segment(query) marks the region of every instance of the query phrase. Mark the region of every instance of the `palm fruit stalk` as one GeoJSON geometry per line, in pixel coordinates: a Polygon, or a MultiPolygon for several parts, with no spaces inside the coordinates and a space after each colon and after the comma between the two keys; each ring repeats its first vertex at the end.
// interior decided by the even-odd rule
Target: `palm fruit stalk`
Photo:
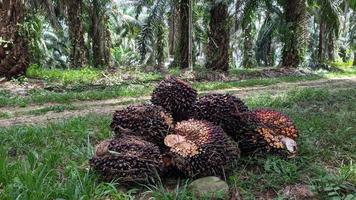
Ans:
{"type": "Polygon", "coordinates": [[[214,125],[212,122],[196,120],[191,119],[191,120],[179,122],[175,128],[175,134],[169,135],[165,138],[165,144],[170,147],[169,152],[164,155],[164,157],[169,158],[172,165],[185,175],[189,177],[216,175],[224,175],[225,171],[229,165],[239,158],[239,150],[237,144],[228,137],[220,127],[214,125]]]}
{"type": "Polygon", "coordinates": [[[111,181],[116,180],[124,184],[131,184],[137,182],[139,183],[149,181],[148,177],[158,177],[156,176],[162,172],[162,165],[159,148],[155,145],[149,142],[143,140],[138,137],[125,135],[120,138],[115,138],[111,140],[106,140],[97,145],[95,154],[89,163],[90,163],[91,168],[98,172],[105,181],[111,181]]]}
{"type": "Polygon", "coordinates": [[[197,98],[197,91],[190,85],[186,82],[177,78],[173,77],[168,77],[168,78],[160,82],[153,92],[151,98],[151,102],[155,105],[161,106],[165,109],[170,113],[171,113],[173,118],[175,122],[177,122],[189,119],[191,113],[195,102],[197,98]]]}
{"type": "Polygon", "coordinates": [[[173,128],[173,119],[162,107],[153,105],[145,104],[147,105],[132,105],[127,107],[127,108],[116,111],[113,116],[113,120],[111,124],[111,127],[117,137],[119,137],[122,135],[134,135],[139,137],[147,141],[154,143],[160,147],[164,147],[163,141],[166,135],[170,133],[173,128]]]}

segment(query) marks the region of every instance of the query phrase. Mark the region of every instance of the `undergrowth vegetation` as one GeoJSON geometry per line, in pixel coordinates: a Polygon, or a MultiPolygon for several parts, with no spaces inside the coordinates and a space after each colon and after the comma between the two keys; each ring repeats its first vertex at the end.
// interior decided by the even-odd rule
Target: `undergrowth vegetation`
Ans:
{"type": "MultiPolygon", "coordinates": [[[[230,186],[238,188],[246,200],[261,197],[268,192],[281,197],[283,188],[289,185],[304,184],[309,185],[318,199],[353,199],[356,188],[355,142],[356,106],[356,89],[349,89],[336,91],[323,89],[305,89],[297,90],[274,97],[270,95],[263,95],[256,98],[250,98],[246,101],[250,107],[271,107],[288,114],[295,122],[300,131],[299,146],[299,155],[295,158],[287,160],[275,156],[259,157],[245,157],[240,160],[233,175],[227,178],[230,186]]],[[[111,117],[109,113],[102,116],[91,115],[84,117],[76,117],[62,122],[50,123],[45,125],[21,126],[0,129],[0,199],[131,199],[138,196],[156,197],[158,199],[195,199],[186,188],[188,181],[180,180],[181,187],[174,190],[168,190],[159,182],[151,185],[139,187],[128,191],[119,189],[119,185],[112,183],[101,183],[95,174],[88,170],[88,160],[93,154],[93,145],[106,138],[112,137],[109,127],[111,117]]]]}
{"type": "MultiPolygon", "coordinates": [[[[41,104],[50,102],[55,103],[67,103],[82,100],[101,100],[114,98],[133,97],[148,95],[155,85],[165,77],[158,73],[139,73],[129,70],[126,72],[127,78],[131,77],[130,80],[123,80],[123,77],[110,76],[102,79],[97,78],[103,75],[102,72],[88,68],[80,70],[69,70],[63,71],[56,69],[38,69],[34,68],[32,74],[38,74],[38,78],[46,79],[46,76],[49,77],[45,88],[31,89],[26,96],[20,95],[8,90],[0,90],[0,107],[7,106],[16,106],[25,107],[29,104],[41,104]],[[98,83],[93,85],[94,80],[98,83]],[[49,75],[43,75],[47,73],[49,75]],[[57,84],[59,80],[59,86],[57,84]]],[[[286,76],[271,78],[252,78],[244,80],[218,81],[199,81],[191,82],[195,89],[202,91],[225,89],[237,87],[262,86],[266,86],[281,83],[291,83],[301,81],[307,81],[316,80],[324,78],[331,78],[356,76],[356,68],[349,68],[339,72],[320,72],[319,74],[303,76],[286,76]]],[[[260,70],[247,70],[235,71],[234,73],[239,75],[253,73],[260,70]]],[[[179,70],[172,69],[171,74],[180,74],[179,70]]],[[[19,79],[20,85],[26,83],[26,81],[19,79]]],[[[231,77],[236,76],[232,74],[231,77]]]]}

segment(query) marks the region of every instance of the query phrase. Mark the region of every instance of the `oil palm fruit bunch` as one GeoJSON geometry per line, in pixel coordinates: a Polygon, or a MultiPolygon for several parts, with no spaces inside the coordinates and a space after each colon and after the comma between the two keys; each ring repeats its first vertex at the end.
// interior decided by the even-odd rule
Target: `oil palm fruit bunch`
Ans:
{"type": "Polygon", "coordinates": [[[143,140],[135,136],[124,135],[124,136],[110,140],[106,140],[97,145],[95,154],[90,161],[90,166],[101,175],[102,178],[107,181],[118,180],[122,183],[129,184],[136,182],[146,182],[149,177],[154,177],[161,172],[162,165],[159,148],[155,145],[149,142],[143,140]]]}
{"type": "Polygon", "coordinates": [[[111,124],[111,127],[117,137],[119,137],[122,135],[135,135],[149,142],[152,142],[160,147],[164,147],[163,141],[166,135],[168,135],[173,128],[173,122],[172,118],[162,107],[148,104],[142,105],[132,105],[120,110],[116,111],[113,116],[113,120],[111,124]]]}
{"type": "Polygon", "coordinates": [[[269,109],[257,109],[247,113],[242,114],[243,118],[245,122],[249,127],[245,128],[245,133],[238,138],[240,150],[243,154],[248,153],[259,151],[266,152],[270,151],[285,154],[286,152],[288,156],[293,156],[296,154],[297,148],[296,140],[298,135],[298,132],[294,124],[289,117],[285,115],[280,112],[269,109]]]}
{"type": "Polygon", "coordinates": [[[212,122],[196,120],[191,119],[191,120],[179,122],[176,126],[173,134],[166,136],[164,142],[167,147],[170,147],[169,151],[162,157],[166,158],[165,162],[169,161],[169,164],[165,163],[166,166],[172,165],[186,176],[191,177],[206,175],[223,175],[225,167],[230,164],[239,157],[239,150],[236,143],[231,140],[219,126],[215,126],[212,122]]]}
{"type": "Polygon", "coordinates": [[[206,120],[212,122],[216,125],[221,126],[226,133],[230,136],[234,138],[237,133],[238,135],[241,128],[241,122],[237,116],[235,115],[248,111],[248,107],[244,103],[244,102],[237,97],[229,94],[209,94],[199,98],[194,107],[194,111],[193,118],[201,120],[206,120]]]}
{"type": "Polygon", "coordinates": [[[170,113],[171,113],[173,118],[175,122],[177,122],[188,119],[194,104],[197,98],[197,92],[192,86],[185,82],[177,78],[173,77],[169,77],[164,80],[160,82],[153,92],[151,98],[151,102],[155,105],[161,106],[165,109],[170,113]]]}

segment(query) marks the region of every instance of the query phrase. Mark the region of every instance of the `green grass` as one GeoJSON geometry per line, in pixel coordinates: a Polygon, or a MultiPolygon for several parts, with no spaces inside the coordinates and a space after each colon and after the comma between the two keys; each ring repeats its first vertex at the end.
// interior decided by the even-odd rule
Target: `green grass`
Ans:
{"type": "MultiPolygon", "coordinates": [[[[62,92],[58,92],[45,90],[32,90],[29,95],[25,97],[17,95],[13,95],[6,91],[0,92],[0,107],[7,106],[19,106],[23,107],[29,104],[41,104],[50,102],[55,103],[67,103],[84,100],[100,100],[123,97],[136,97],[148,95],[152,92],[155,84],[146,84],[137,84],[110,86],[84,90],[79,87],[74,89],[62,92]]],[[[263,86],[286,82],[294,82],[320,79],[316,76],[310,76],[306,77],[285,77],[269,79],[252,79],[240,81],[228,82],[194,82],[192,86],[200,91],[205,91],[221,89],[227,89],[236,87],[263,86]]]]}
{"type": "MultiPolygon", "coordinates": [[[[95,69],[87,68],[76,70],[43,69],[32,65],[28,70],[27,74],[32,77],[43,78],[47,79],[51,81],[60,80],[71,83],[69,86],[63,88],[58,91],[54,90],[36,89],[30,91],[28,96],[25,97],[13,94],[8,91],[0,90],[0,107],[9,106],[17,106],[24,107],[30,104],[41,104],[50,102],[55,103],[69,103],[74,101],[89,100],[100,100],[123,97],[137,97],[150,94],[152,90],[159,80],[163,79],[162,75],[155,73],[146,73],[138,71],[126,70],[120,71],[133,78],[131,81],[120,81],[117,84],[105,86],[106,82],[101,85],[92,86],[90,83],[99,77],[101,72],[95,69]]],[[[356,68],[343,68],[343,72],[330,72],[326,73],[322,72],[316,75],[302,76],[290,76],[274,78],[257,78],[238,81],[233,81],[193,82],[192,84],[197,90],[202,91],[225,89],[237,87],[265,86],[282,83],[289,83],[301,81],[308,81],[326,78],[345,77],[356,76],[356,68]]],[[[252,73],[258,69],[244,69],[242,70],[234,70],[233,74],[252,73]]],[[[181,72],[176,69],[171,69],[170,73],[177,75],[181,72]]]]}
{"type": "MultiPolygon", "coordinates": [[[[245,157],[240,160],[234,173],[228,178],[230,186],[238,188],[245,199],[253,199],[260,194],[270,190],[275,191],[277,196],[281,196],[279,191],[287,185],[302,183],[310,186],[318,199],[330,199],[355,198],[350,195],[355,192],[356,182],[355,148],[356,138],[355,134],[356,114],[356,88],[337,92],[317,89],[304,89],[293,91],[283,95],[275,97],[264,95],[246,101],[251,108],[262,107],[271,107],[288,114],[295,122],[300,132],[299,145],[299,155],[295,158],[286,160],[272,155],[265,157],[245,157]]],[[[51,123],[44,125],[22,126],[0,129],[0,199],[132,199],[139,191],[143,191],[149,196],[159,199],[195,199],[185,188],[187,182],[183,181],[182,187],[174,192],[169,191],[160,184],[150,185],[146,187],[125,192],[120,191],[115,183],[100,183],[96,175],[88,170],[88,160],[93,154],[93,145],[103,139],[111,137],[109,126],[112,114],[101,116],[91,115],[86,117],[72,118],[63,122],[51,123]]]]}
{"type": "MultiPolygon", "coordinates": [[[[8,91],[0,90],[0,107],[9,106],[16,106],[25,107],[29,104],[58,103],[68,103],[76,101],[89,100],[100,100],[124,97],[137,97],[147,95],[149,95],[157,82],[161,78],[154,73],[140,73],[133,81],[128,81],[115,85],[110,86],[100,85],[96,86],[85,84],[71,84],[70,87],[66,87],[59,91],[54,90],[36,89],[30,91],[28,96],[25,97],[13,94],[8,91]]],[[[213,90],[255,86],[265,86],[282,83],[289,83],[301,81],[306,81],[317,80],[323,78],[328,78],[343,77],[356,76],[356,69],[352,68],[348,68],[341,72],[333,72],[315,75],[295,77],[291,76],[274,78],[259,78],[236,81],[231,81],[225,82],[221,81],[205,82],[193,82],[192,84],[198,91],[206,91],[213,90]]],[[[88,68],[85,68],[81,70],[68,70],[64,71],[58,70],[48,70],[51,73],[57,74],[58,71],[58,77],[59,77],[66,73],[71,74],[73,71],[73,76],[69,76],[75,80],[79,77],[84,77],[83,81],[91,79],[80,73],[89,70],[90,74],[92,69],[88,68]],[[76,71],[79,73],[74,73],[76,71]]],[[[34,68],[36,73],[45,73],[47,69],[42,69],[34,68]]],[[[246,73],[252,72],[257,70],[242,70],[246,73]]],[[[172,73],[179,73],[175,69],[171,69],[172,73]]],[[[93,70],[94,75],[95,74],[100,72],[93,70]]],[[[31,73],[31,67],[28,73],[31,73]]],[[[239,74],[243,72],[235,72],[239,74]]]]}
{"type": "Polygon", "coordinates": [[[58,113],[59,112],[63,112],[67,110],[74,110],[78,109],[74,106],[69,104],[70,105],[56,105],[50,106],[36,110],[32,110],[27,114],[36,115],[41,115],[45,114],[49,112],[54,112],[58,113]]]}
{"type": "Polygon", "coordinates": [[[309,81],[316,80],[320,79],[320,76],[307,76],[303,77],[290,77],[268,78],[260,78],[252,79],[237,81],[223,82],[219,81],[207,82],[196,82],[192,84],[194,88],[195,88],[200,91],[206,91],[213,90],[226,89],[238,87],[242,87],[261,86],[265,86],[272,85],[284,82],[287,83],[291,83],[301,81],[309,81]]]}
{"type": "Polygon", "coordinates": [[[10,115],[4,112],[0,112],[0,119],[10,118],[8,117],[10,117],[10,115]]]}
{"type": "Polygon", "coordinates": [[[341,68],[343,69],[352,67],[353,63],[353,60],[350,60],[346,62],[341,61],[343,60],[338,60],[334,62],[329,63],[331,64],[329,65],[334,66],[340,68],[341,68]]]}
{"type": "MultiPolygon", "coordinates": [[[[137,68],[127,67],[118,68],[117,71],[108,73],[107,71],[90,67],[86,67],[78,69],[52,69],[44,68],[38,65],[31,65],[26,72],[26,77],[45,80],[49,84],[72,85],[89,85],[94,83],[115,85],[125,83],[143,83],[156,82],[164,79],[164,75],[158,72],[147,72],[137,68]]],[[[329,64],[345,71],[343,72],[315,72],[315,75],[332,75],[330,76],[346,75],[350,73],[354,75],[356,74],[356,70],[352,68],[352,61],[346,62],[338,61],[329,64]]],[[[259,68],[245,69],[229,69],[229,78],[256,77],[260,71],[266,68],[259,68]]],[[[216,72],[208,70],[201,66],[195,66],[194,71],[198,77],[208,77],[216,72]]],[[[178,76],[183,72],[178,68],[170,68],[167,73],[174,76],[178,76]]]]}
{"type": "MultiPolygon", "coordinates": [[[[93,68],[91,67],[86,67],[78,69],[53,69],[43,68],[37,65],[31,65],[26,72],[26,77],[40,79],[44,80],[48,83],[52,84],[54,83],[62,85],[90,85],[95,83],[112,84],[118,84],[130,82],[131,83],[144,83],[158,81],[164,79],[163,75],[157,72],[146,72],[138,69],[132,68],[120,68],[117,72],[113,73],[108,73],[107,71],[93,68]]],[[[175,68],[169,70],[169,73],[176,76],[180,74],[180,70],[175,68]]]]}
{"type": "Polygon", "coordinates": [[[45,81],[58,82],[65,84],[63,85],[72,84],[90,84],[94,81],[98,79],[102,76],[101,71],[98,70],[93,68],[87,67],[79,69],[65,69],[67,70],[59,69],[48,69],[40,67],[36,65],[33,65],[28,68],[26,72],[26,76],[32,78],[37,78],[47,80],[45,81]]]}
{"type": "Polygon", "coordinates": [[[153,88],[153,86],[149,85],[123,85],[119,86],[115,86],[103,88],[81,91],[73,90],[75,91],[58,92],[43,90],[35,90],[31,91],[30,95],[25,97],[15,95],[7,94],[0,96],[0,106],[25,106],[29,104],[41,104],[50,102],[55,103],[68,103],[76,101],[91,100],[100,100],[121,97],[138,97],[144,95],[148,95],[153,88]]]}

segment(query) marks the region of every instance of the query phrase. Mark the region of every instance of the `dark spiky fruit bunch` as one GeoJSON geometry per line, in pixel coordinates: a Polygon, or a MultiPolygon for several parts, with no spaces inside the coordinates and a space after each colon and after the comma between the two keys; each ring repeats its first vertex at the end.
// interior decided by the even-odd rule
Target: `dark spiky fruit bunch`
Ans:
{"type": "Polygon", "coordinates": [[[201,120],[206,120],[212,122],[217,125],[221,126],[226,133],[232,137],[233,137],[240,132],[238,131],[242,128],[240,119],[234,116],[238,114],[248,111],[247,105],[237,97],[233,96],[229,94],[210,94],[199,98],[194,107],[194,111],[193,118],[201,120]]]}
{"type": "Polygon", "coordinates": [[[226,166],[239,157],[239,150],[236,143],[229,138],[220,127],[216,126],[210,122],[195,120],[191,120],[187,121],[183,121],[177,124],[175,128],[175,135],[168,135],[165,139],[165,144],[170,148],[169,152],[162,157],[169,157],[171,164],[184,174],[189,177],[204,175],[222,175],[226,166]]]}
{"type": "Polygon", "coordinates": [[[161,106],[169,112],[171,113],[173,118],[176,122],[188,119],[194,104],[197,98],[197,92],[192,86],[185,82],[177,78],[173,77],[169,77],[159,83],[159,84],[152,93],[151,102],[156,105],[161,106]]]}
{"type": "Polygon", "coordinates": [[[106,140],[97,145],[95,155],[90,161],[90,165],[95,171],[99,172],[103,179],[107,181],[118,180],[122,183],[145,182],[148,177],[154,177],[161,172],[162,161],[161,161],[159,148],[155,145],[149,142],[147,142],[135,136],[123,136],[123,137],[110,140],[106,140]]]}
{"type": "Polygon", "coordinates": [[[268,109],[258,109],[247,113],[242,116],[245,120],[245,124],[248,124],[247,130],[244,135],[241,136],[239,142],[239,147],[243,153],[247,153],[260,150],[265,151],[275,151],[279,152],[284,151],[291,155],[296,153],[296,148],[297,146],[295,141],[298,135],[297,130],[293,122],[289,118],[289,117],[277,111],[272,110],[268,109]]]}
{"type": "Polygon", "coordinates": [[[169,134],[173,126],[173,121],[170,115],[161,107],[153,105],[133,105],[121,110],[119,110],[114,113],[113,120],[111,124],[111,129],[115,132],[116,136],[120,136],[124,134],[135,135],[147,141],[151,142],[160,146],[164,146],[163,141],[166,135],[169,134]]]}

